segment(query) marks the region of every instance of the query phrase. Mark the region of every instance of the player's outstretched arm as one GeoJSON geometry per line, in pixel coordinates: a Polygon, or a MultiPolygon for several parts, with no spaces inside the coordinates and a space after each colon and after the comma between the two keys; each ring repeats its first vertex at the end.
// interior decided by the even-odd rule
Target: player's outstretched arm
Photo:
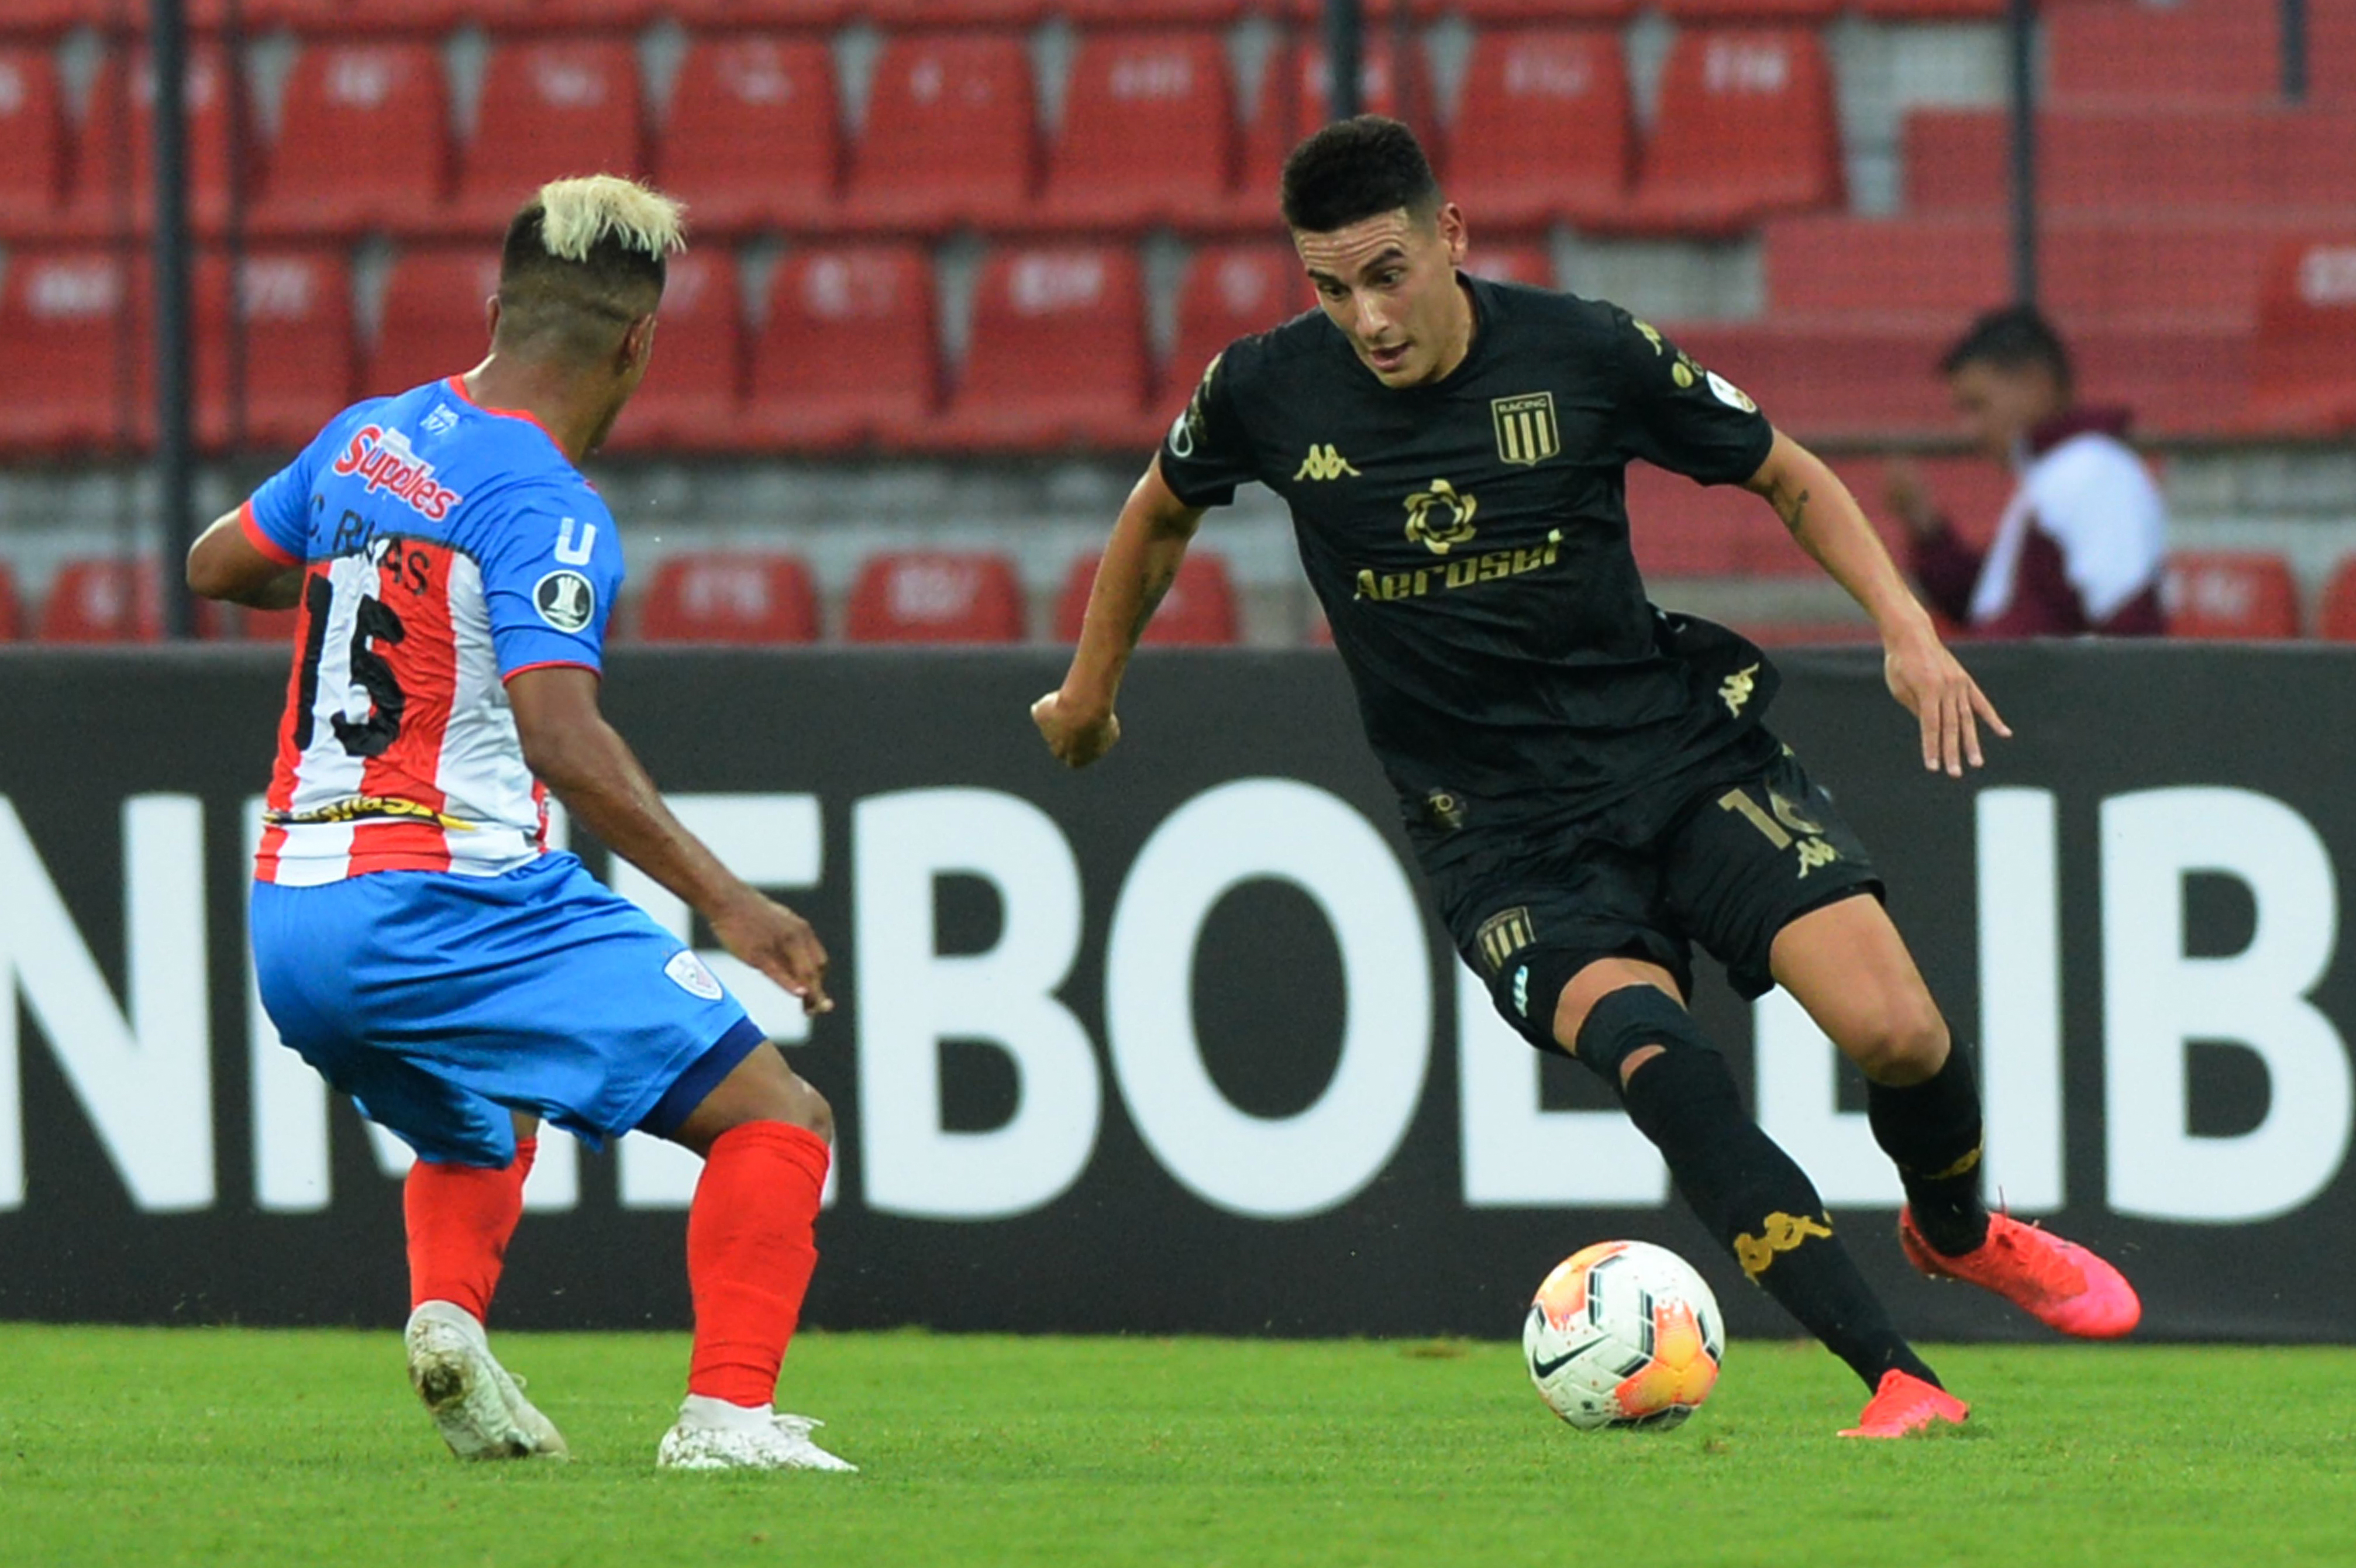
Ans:
{"type": "Polygon", "coordinates": [[[1919,720],[1924,767],[1956,777],[1985,763],[1977,727],[1982,719],[2001,737],[2011,733],[1992,704],[1939,636],[1928,613],[1916,599],[1850,492],[1821,459],[1779,430],[1767,458],[1747,486],[1768,499],[1796,540],[1872,617],[1885,647],[1885,676],[1892,694],[1919,720]]]}
{"type": "Polygon", "coordinates": [[[551,666],[523,670],[508,682],[507,690],[528,766],[600,840],[701,913],[726,949],[801,999],[806,1014],[828,1011],[832,1005],[824,990],[827,954],[807,921],[740,880],[672,816],[633,752],[601,715],[596,674],[578,666],[551,666]]]}
{"type": "Polygon", "coordinates": [[[1061,687],[1033,704],[1032,716],[1055,756],[1070,767],[1085,767],[1105,754],[1120,739],[1115,702],[1129,658],[1173,581],[1204,512],[1181,501],[1163,480],[1158,453],[1123,507],[1098,566],[1072,664],[1061,687]]]}
{"type": "Polygon", "coordinates": [[[302,568],[289,566],[263,553],[244,535],[237,511],[218,518],[192,546],[185,569],[189,590],[200,596],[269,610],[291,609],[299,602],[304,574],[302,568]]]}

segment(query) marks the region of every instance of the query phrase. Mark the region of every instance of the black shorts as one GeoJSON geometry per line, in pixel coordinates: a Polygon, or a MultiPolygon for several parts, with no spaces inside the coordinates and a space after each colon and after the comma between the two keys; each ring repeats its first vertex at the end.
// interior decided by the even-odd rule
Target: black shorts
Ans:
{"type": "Polygon", "coordinates": [[[1590,963],[1615,955],[1644,959],[1670,969],[1686,996],[1692,992],[1691,949],[1696,944],[1726,965],[1731,986],[1748,1000],[1772,989],[1769,955],[1776,934],[1797,917],[1850,896],[1884,891],[1864,845],[1787,749],[1751,780],[1704,789],[1653,843],[1637,849],[1572,835],[1552,841],[1503,832],[1430,875],[1444,922],[1464,960],[1487,979],[1498,1012],[1536,1047],[1560,1051],[1551,1029],[1557,1000],[1569,980],[1590,963]]]}

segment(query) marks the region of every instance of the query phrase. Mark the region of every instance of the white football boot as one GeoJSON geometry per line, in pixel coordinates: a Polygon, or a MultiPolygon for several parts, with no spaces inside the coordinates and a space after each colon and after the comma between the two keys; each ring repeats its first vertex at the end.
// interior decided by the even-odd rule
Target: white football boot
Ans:
{"type": "Polygon", "coordinates": [[[410,1317],[404,1333],[410,1380],[452,1452],[463,1460],[569,1456],[567,1444],[552,1424],[523,1395],[521,1381],[509,1374],[489,1351],[484,1326],[464,1308],[448,1301],[430,1300],[420,1305],[410,1317]]]}
{"type": "Polygon", "coordinates": [[[682,1405],[679,1420],[662,1440],[658,1452],[658,1467],[701,1471],[736,1469],[790,1469],[855,1472],[858,1467],[816,1445],[809,1434],[824,1423],[796,1414],[776,1413],[768,1406],[747,1408],[691,1394],[682,1405]]]}

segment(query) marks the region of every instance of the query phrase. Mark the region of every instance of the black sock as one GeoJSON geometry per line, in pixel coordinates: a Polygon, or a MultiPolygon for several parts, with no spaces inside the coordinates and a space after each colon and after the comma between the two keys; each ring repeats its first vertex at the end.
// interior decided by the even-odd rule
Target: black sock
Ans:
{"type": "Polygon", "coordinates": [[[1897,1167],[1917,1229],[1934,1250],[1950,1257],[1970,1252],[1985,1242],[1989,1218],[1980,1194],[1980,1169],[1984,1131],[1981,1104],[1967,1054],[1958,1043],[1938,1073],[1918,1084],[1897,1087],[1869,1083],[1869,1115],[1877,1143],[1897,1167]]]}
{"type": "Polygon", "coordinates": [[[1723,1058],[1703,1040],[1681,1008],[1657,990],[1615,992],[1596,1006],[1579,1039],[1580,1055],[1598,1069],[1617,1082],[1619,1063],[1648,1044],[1665,1048],[1636,1068],[1620,1092],[1632,1121],[1660,1148],[1680,1191],[1708,1230],[1733,1253],[1747,1274],[1873,1389],[1893,1367],[1936,1384],[1939,1380],[1901,1336],[1833,1231],[1814,1186],[1794,1161],[1758,1127],[1745,1111],[1723,1058]]]}

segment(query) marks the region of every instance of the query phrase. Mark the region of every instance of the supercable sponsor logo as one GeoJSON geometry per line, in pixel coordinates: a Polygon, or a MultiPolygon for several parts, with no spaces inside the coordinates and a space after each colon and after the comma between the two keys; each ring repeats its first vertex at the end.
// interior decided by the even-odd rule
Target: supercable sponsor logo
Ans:
{"type": "Polygon", "coordinates": [[[417,456],[404,433],[370,423],[358,431],[332,467],[337,475],[363,477],[369,494],[383,493],[414,509],[430,521],[443,521],[464,497],[438,481],[434,464],[417,456]]]}

